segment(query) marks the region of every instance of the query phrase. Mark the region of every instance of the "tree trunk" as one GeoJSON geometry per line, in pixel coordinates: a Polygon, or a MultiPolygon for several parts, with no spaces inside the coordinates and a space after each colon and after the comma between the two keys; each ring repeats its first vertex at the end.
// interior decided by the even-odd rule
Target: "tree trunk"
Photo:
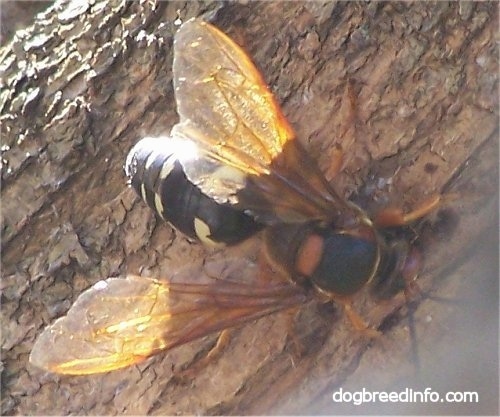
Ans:
{"type": "MultiPolygon", "coordinates": [[[[498,68],[498,6],[494,3],[208,2],[97,2],[76,2],[52,6],[1,50],[2,86],[0,97],[2,129],[2,414],[285,414],[407,413],[498,414],[498,68]],[[152,358],[144,364],[108,374],[83,377],[65,377],[44,373],[28,364],[28,355],[39,332],[67,309],[84,289],[102,278],[133,273],[165,279],[183,267],[201,260],[253,256],[260,237],[223,253],[210,253],[158,221],[126,185],[122,167],[127,152],[141,136],[167,134],[177,119],[172,83],[172,42],[177,18],[184,20],[197,15],[214,23],[245,47],[271,87],[301,141],[330,180],[332,154],[340,145],[345,153],[345,169],[333,180],[344,195],[364,202],[368,209],[391,201],[408,208],[436,192],[456,196],[437,214],[415,226],[415,234],[425,243],[423,268],[419,281],[422,300],[412,314],[418,343],[411,343],[404,297],[400,293],[389,302],[377,303],[367,294],[360,294],[355,308],[384,335],[373,341],[356,331],[342,315],[324,315],[318,334],[307,338],[304,354],[294,354],[286,314],[276,314],[238,329],[221,358],[202,369],[188,382],[172,378],[172,368],[187,364],[215,339],[197,341],[152,358]],[[431,390],[479,392],[479,403],[374,403],[357,406],[332,402],[332,394],[341,388],[352,393],[363,388],[373,391],[431,390]],[[347,84],[354,93],[354,118],[346,98],[347,84]],[[419,373],[410,352],[418,347],[419,373]]],[[[312,327],[320,318],[305,311],[294,327],[312,327]]]]}

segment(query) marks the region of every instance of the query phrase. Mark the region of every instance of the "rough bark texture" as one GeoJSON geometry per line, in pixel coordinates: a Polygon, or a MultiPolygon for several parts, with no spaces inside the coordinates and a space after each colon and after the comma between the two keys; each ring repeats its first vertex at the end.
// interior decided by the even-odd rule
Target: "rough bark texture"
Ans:
{"type": "MultiPolygon", "coordinates": [[[[494,3],[424,3],[246,2],[242,3],[148,2],[136,3],[95,1],[92,6],[79,2],[54,6],[1,49],[2,85],[0,96],[2,135],[2,414],[240,414],[325,413],[498,414],[498,48],[498,6],[494,3]],[[306,351],[300,356],[292,352],[285,313],[266,318],[239,329],[221,358],[199,371],[191,381],[178,382],[170,370],[188,363],[214,339],[182,346],[129,369],[91,377],[59,377],[33,368],[26,362],[35,338],[45,326],[64,313],[83,290],[101,278],[135,272],[160,278],[204,258],[252,256],[260,238],[227,252],[210,254],[160,222],[126,186],[122,168],[127,151],[142,135],[167,133],[177,119],[171,82],[172,40],[177,16],[184,20],[202,14],[246,47],[268,81],[301,140],[328,176],[332,152],[339,143],[346,153],[345,169],[334,181],[346,196],[357,195],[360,200],[392,201],[408,207],[436,191],[460,195],[440,214],[414,228],[425,243],[423,270],[419,282],[424,295],[414,314],[421,373],[415,373],[403,295],[379,304],[361,293],[355,307],[375,327],[381,326],[384,336],[370,342],[339,314],[324,316],[322,330],[304,340],[306,351]],[[374,391],[431,388],[436,391],[478,391],[479,403],[376,403],[356,407],[332,402],[332,393],[340,388],[353,392],[365,387],[374,391]],[[345,88],[350,81],[355,93],[355,120],[350,124],[345,88]]],[[[295,327],[312,327],[319,317],[302,313],[295,327]]]]}

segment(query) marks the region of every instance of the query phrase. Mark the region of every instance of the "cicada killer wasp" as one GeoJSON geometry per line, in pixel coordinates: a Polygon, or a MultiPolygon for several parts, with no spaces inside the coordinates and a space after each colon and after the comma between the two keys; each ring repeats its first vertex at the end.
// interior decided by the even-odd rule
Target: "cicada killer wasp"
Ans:
{"type": "Polygon", "coordinates": [[[352,296],[367,284],[415,274],[415,260],[410,243],[390,240],[384,232],[386,226],[401,226],[423,216],[439,205],[439,197],[432,198],[415,211],[405,214],[400,210],[386,209],[372,220],[363,209],[343,198],[325,178],[317,166],[302,147],[261,75],[245,52],[219,29],[201,20],[193,19],[183,24],[175,35],[173,69],[175,94],[180,121],[172,129],[169,137],[143,139],[129,152],[125,169],[130,183],[144,200],[163,218],[189,236],[198,238],[204,242],[233,244],[248,237],[265,226],[264,241],[269,262],[287,273],[289,280],[281,283],[253,284],[222,279],[207,283],[186,283],[132,276],[102,280],[80,295],[65,317],[58,319],[38,337],[29,360],[37,366],[61,374],[91,374],[113,370],[140,362],[152,355],[211,333],[220,331],[281,310],[299,306],[315,297],[327,298],[344,305],[353,322],[363,328],[362,320],[349,308],[352,296]]]}

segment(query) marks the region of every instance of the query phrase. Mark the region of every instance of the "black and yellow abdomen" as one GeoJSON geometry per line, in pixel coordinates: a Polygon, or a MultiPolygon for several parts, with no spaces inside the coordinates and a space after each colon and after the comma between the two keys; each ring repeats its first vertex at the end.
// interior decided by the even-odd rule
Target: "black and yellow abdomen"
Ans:
{"type": "Polygon", "coordinates": [[[255,222],[252,217],[236,209],[228,204],[221,204],[206,195],[186,177],[183,164],[188,163],[199,163],[195,144],[185,140],[181,140],[168,137],[152,138],[143,139],[132,148],[126,160],[125,171],[131,185],[147,204],[163,219],[169,222],[177,229],[189,237],[198,239],[202,242],[209,245],[226,244],[235,244],[247,238],[260,229],[261,225],[255,222]]]}

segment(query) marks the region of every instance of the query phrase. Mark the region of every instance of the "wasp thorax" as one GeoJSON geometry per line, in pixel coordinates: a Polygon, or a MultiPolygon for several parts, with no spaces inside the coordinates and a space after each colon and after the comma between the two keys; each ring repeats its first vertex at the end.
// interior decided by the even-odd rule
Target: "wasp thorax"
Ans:
{"type": "Polygon", "coordinates": [[[204,193],[187,178],[185,171],[186,164],[199,164],[203,159],[194,143],[188,140],[169,137],[147,137],[138,142],[131,150],[126,158],[125,171],[129,183],[149,206],[163,219],[169,222],[176,228],[189,237],[198,239],[207,245],[228,244],[234,244],[246,238],[253,233],[260,229],[260,225],[254,222],[252,218],[227,204],[218,203],[204,193]]]}
{"type": "Polygon", "coordinates": [[[380,257],[379,245],[374,230],[367,226],[362,226],[352,230],[337,230],[331,227],[324,227],[314,223],[298,225],[281,225],[269,229],[266,233],[266,247],[268,255],[274,265],[283,265],[293,280],[300,284],[313,286],[321,292],[331,295],[348,296],[355,293],[374,277],[377,271],[380,257]]]}

